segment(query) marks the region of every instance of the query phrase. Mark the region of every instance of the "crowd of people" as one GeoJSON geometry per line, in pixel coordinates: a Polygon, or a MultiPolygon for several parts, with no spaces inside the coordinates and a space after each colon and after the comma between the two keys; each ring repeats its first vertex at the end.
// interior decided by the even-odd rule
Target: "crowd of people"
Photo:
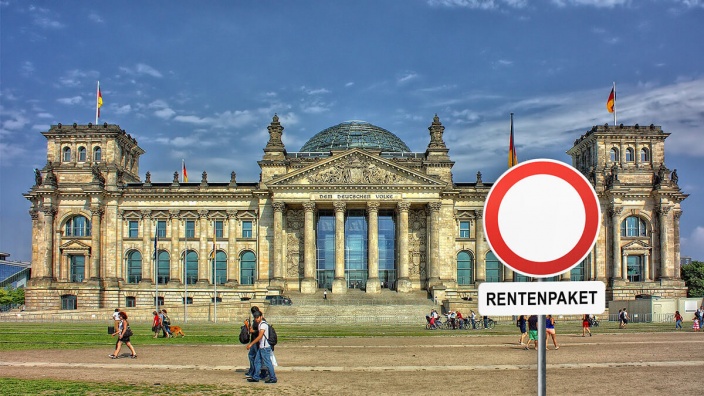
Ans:
{"type": "Polygon", "coordinates": [[[162,309],[159,311],[153,311],[153,315],[152,332],[154,333],[153,338],[158,338],[160,332],[162,332],[164,338],[174,338],[170,328],[171,322],[166,309],[162,309]]]}

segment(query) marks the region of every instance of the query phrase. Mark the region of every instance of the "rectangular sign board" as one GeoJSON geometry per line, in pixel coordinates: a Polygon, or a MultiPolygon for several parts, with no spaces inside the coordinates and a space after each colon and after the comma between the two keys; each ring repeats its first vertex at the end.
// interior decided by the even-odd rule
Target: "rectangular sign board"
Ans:
{"type": "Polygon", "coordinates": [[[558,282],[539,282],[481,283],[478,290],[479,309],[480,315],[495,315],[499,316],[518,315],[553,315],[600,314],[604,312],[606,307],[605,284],[599,281],[574,281],[558,282]]]}

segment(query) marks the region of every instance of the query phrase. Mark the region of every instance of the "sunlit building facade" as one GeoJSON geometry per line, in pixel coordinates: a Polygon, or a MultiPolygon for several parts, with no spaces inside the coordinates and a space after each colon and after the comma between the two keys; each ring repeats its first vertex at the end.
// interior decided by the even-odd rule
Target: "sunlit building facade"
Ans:
{"type": "MultiPolygon", "coordinates": [[[[152,181],[148,171],[143,181],[139,175],[139,158],[145,153],[134,139],[117,125],[55,125],[42,134],[47,138],[47,165],[35,173],[35,184],[27,194],[33,226],[33,270],[26,296],[28,309],[70,309],[114,307],[148,307],[157,302],[170,305],[238,301],[294,291],[310,294],[326,289],[342,297],[351,292],[379,293],[385,288],[401,294],[425,290],[429,296],[448,301],[476,301],[478,285],[484,282],[528,282],[534,280],[506,268],[489,249],[482,227],[483,205],[491,186],[478,173],[475,181],[455,182],[451,172],[454,165],[443,137],[444,127],[436,115],[429,127],[429,142],[424,152],[414,152],[392,132],[362,121],[344,122],[319,132],[296,152],[288,151],[281,140],[284,128],[275,115],[268,127],[269,138],[260,161],[261,176],[258,182],[239,182],[233,170],[229,182],[212,182],[204,171],[199,181],[183,182],[177,172],[171,181],[152,181]]],[[[599,238],[591,254],[573,269],[551,280],[558,281],[600,280],[607,284],[607,298],[627,299],[643,293],[673,297],[687,294],[679,275],[679,234],[680,202],[686,198],[677,185],[677,176],[664,165],[664,142],[668,134],[655,126],[635,126],[596,126],[579,138],[568,152],[577,168],[595,185],[604,213],[599,238]]]]}

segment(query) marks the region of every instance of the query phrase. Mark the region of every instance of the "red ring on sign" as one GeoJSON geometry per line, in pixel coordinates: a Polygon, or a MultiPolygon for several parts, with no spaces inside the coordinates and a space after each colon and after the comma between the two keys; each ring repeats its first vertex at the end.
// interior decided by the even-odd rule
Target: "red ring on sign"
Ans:
{"type": "Polygon", "coordinates": [[[564,272],[577,265],[591,250],[598,235],[600,219],[600,206],[595,191],[585,177],[575,169],[561,162],[543,159],[524,162],[511,168],[501,176],[493,186],[487,197],[484,213],[484,222],[486,238],[495,255],[506,265],[512,269],[529,276],[538,277],[548,277],[564,272]],[[553,260],[544,262],[538,262],[523,258],[517,254],[507,245],[500,232],[498,221],[498,216],[501,203],[507,193],[515,184],[524,179],[536,175],[549,175],[557,177],[570,184],[578,194],[584,205],[585,215],[585,223],[584,230],[580,238],[573,248],[563,256],[553,260]]]}

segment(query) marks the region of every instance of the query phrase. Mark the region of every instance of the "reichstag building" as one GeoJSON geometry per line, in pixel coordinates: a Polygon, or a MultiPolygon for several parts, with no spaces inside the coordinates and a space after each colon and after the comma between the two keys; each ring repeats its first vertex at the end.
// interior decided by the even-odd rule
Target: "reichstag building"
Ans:
{"type": "MultiPolygon", "coordinates": [[[[534,280],[505,268],[490,250],[482,228],[483,204],[492,185],[477,174],[476,180],[454,181],[452,174],[453,162],[443,137],[445,127],[436,115],[430,124],[426,149],[416,153],[390,131],[362,121],[343,122],[317,133],[296,152],[288,151],[282,141],[283,127],[275,114],[268,128],[269,138],[260,161],[261,176],[259,182],[240,182],[233,171],[229,182],[211,182],[204,171],[200,181],[183,182],[177,172],[171,181],[152,181],[149,171],[141,179],[138,159],[145,153],[136,140],[117,125],[55,125],[42,134],[47,138],[47,164],[35,173],[35,185],[24,195],[31,203],[30,213],[33,225],[32,277],[26,292],[27,309],[85,309],[153,306],[156,298],[161,305],[203,304],[238,301],[295,291],[309,295],[326,289],[342,298],[352,292],[378,293],[387,288],[400,294],[421,291],[441,301],[476,301],[477,289],[481,282],[528,282],[534,280]]],[[[688,196],[679,189],[677,175],[664,164],[666,133],[658,126],[595,126],[576,139],[568,151],[573,165],[592,182],[600,199],[603,216],[599,238],[588,258],[553,281],[600,280],[607,284],[607,299],[632,299],[637,293],[683,298],[687,291],[679,276],[681,202],[688,196]]]]}

